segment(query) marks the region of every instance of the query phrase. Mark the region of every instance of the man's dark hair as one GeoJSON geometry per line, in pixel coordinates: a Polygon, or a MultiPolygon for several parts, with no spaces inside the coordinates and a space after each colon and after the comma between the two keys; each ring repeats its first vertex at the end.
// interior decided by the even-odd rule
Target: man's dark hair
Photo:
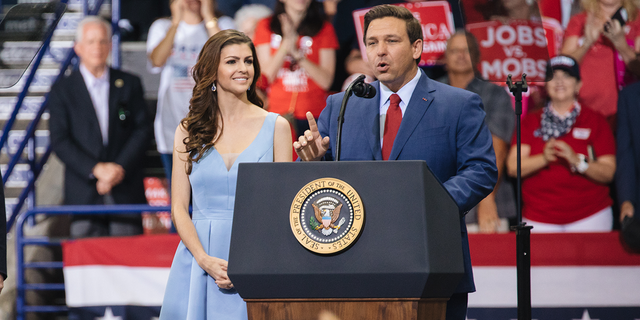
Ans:
{"type": "Polygon", "coordinates": [[[472,33],[467,31],[463,29],[458,29],[447,41],[447,49],[451,41],[454,37],[459,36],[463,36],[466,40],[471,61],[475,71],[476,71],[476,67],[480,62],[481,55],[480,50],[479,44],[477,38],[472,33]]]}
{"type": "MultiPolygon", "coordinates": [[[[364,21],[364,32],[363,41],[366,43],[367,32],[369,25],[373,20],[388,17],[394,17],[405,21],[407,34],[410,42],[412,45],[417,40],[423,40],[423,35],[420,23],[409,10],[403,7],[391,5],[380,5],[373,8],[365,14],[364,21]]],[[[420,61],[419,57],[416,61],[417,65],[420,61]]]]}

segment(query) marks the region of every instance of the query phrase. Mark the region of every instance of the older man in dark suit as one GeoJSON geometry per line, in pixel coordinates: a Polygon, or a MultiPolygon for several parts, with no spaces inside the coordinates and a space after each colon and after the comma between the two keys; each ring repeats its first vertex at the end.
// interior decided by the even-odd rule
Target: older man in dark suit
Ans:
{"type": "MultiPolygon", "coordinates": [[[[52,86],[49,97],[51,142],[54,152],[66,165],[64,203],[69,205],[145,203],[143,183],[142,159],[150,138],[151,126],[143,95],[141,82],[139,77],[107,67],[107,60],[111,47],[111,26],[99,17],[88,17],[79,23],[74,49],[80,59],[80,68],[52,86]]],[[[140,215],[75,216],[71,225],[71,237],[79,237],[140,234],[142,230],[140,215]]]]}

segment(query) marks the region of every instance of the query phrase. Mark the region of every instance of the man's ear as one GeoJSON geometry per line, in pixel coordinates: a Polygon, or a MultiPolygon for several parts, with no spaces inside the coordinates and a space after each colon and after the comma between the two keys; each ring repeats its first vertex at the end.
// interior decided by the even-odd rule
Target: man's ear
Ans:
{"type": "Polygon", "coordinates": [[[423,49],[423,41],[422,39],[418,39],[412,44],[413,58],[414,59],[418,59],[421,57],[423,49]]]}

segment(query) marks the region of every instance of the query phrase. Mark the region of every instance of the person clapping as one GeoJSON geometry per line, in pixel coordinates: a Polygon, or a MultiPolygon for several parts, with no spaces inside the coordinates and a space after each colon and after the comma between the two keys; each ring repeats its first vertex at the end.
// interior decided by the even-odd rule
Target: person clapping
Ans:
{"type": "MultiPolygon", "coordinates": [[[[534,227],[532,232],[606,232],[611,230],[613,225],[612,199],[610,198],[608,185],[613,179],[616,168],[615,143],[611,129],[603,116],[580,105],[575,98],[582,84],[578,64],[573,58],[566,56],[553,57],[548,63],[546,88],[551,101],[541,110],[527,115],[522,122],[522,174],[523,220],[534,227]]],[[[507,165],[510,176],[516,176],[517,148],[512,148],[509,155],[507,165]]]]}

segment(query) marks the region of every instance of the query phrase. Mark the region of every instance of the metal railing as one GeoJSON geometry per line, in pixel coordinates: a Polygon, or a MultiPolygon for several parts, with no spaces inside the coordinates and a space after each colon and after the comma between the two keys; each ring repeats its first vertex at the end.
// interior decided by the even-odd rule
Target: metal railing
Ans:
{"type": "Polygon", "coordinates": [[[56,313],[69,311],[66,305],[44,305],[30,306],[26,305],[25,296],[26,290],[54,290],[65,291],[64,283],[26,283],[24,277],[25,269],[41,269],[45,268],[56,269],[62,269],[63,265],[63,261],[37,262],[25,263],[24,258],[24,249],[26,245],[53,246],[59,246],[67,239],[53,238],[42,236],[38,236],[25,238],[24,233],[24,225],[27,220],[39,214],[54,215],[80,214],[85,215],[153,212],[163,212],[170,211],[170,207],[166,206],[132,205],[118,205],[104,206],[87,205],[83,206],[71,206],[41,207],[28,210],[18,218],[17,222],[16,239],[16,256],[17,260],[16,279],[16,287],[17,291],[16,304],[17,320],[23,320],[27,312],[44,313],[56,313]]]}
{"type": "MultiPolygon", "coordinates": [[[[25,132],[24,138],[13,155],[10,154],[10,161],[4,174],[2,182],[4,186],[16,165],[20,162],[25,149],[29,144],[29,149],[28,153],[29,157],[28,162],[31,172],[27,186],[21,193],[16,204],[13,209],[12,213],[7,222],[7,230],[11,230],[16,218],[28,197],[32,197],[31,206],[35,206],[35,182],[39,176],[51,153],[51,146],[49,145],[39,161],[35,158],[35,133],[37,126],[45,111],[48,99],[48,92],[35,117],[29,124],[25,132]]],[[[33,62],[23,88],[19,95],[12,113],[9,119],[6,123],[0,138],[0,149],[6,145],[10,131],[15,123],[17,116],[44,55],[48,49],[53,36],[54,28],[48,31],[42,46],[33,62]]],[[[112,53],[113,67],[119,68],[120,64],[120,35],[118,25],[118,21],[120,17],[120,0],[111,0],[112,18],[112,26],[114,31],[113,42],[114,49],[112,53]]],[[[76,56],[75,51],[71,49],[61,66],[56,82],[61,79],[73,60],[76,56]]],[[[104,0],[96,0],[93,8],[87,11],[87,15],[97,15],[99,12],[104,0]]],[[[88,0],[84,0],[84,7],[88,8],[88,0]]],[[[61,0],[61,2],[66,4],[68,0],[61,0]]],[[[62,15],[62,12],[56,14],[62,15]]],[[[10,153],[6,147],[7,153],[10,153]]]]}
{"type": "MultiPolygon", "coordinates": [[[[0,138],[0,148],[4,148],[9,136],[9,132],[13,127],[20,109],[25,98],[28,93],[30,86],[34,79],[39,66],[45,54],[49,47],[50,42],[57,24],[52,24],[47,31],[41,47],[32,63],[27,77],[22,90],[19,94],[14,109],[11,114],[3,129],[2,135],[0,138]]],[[[26,135],[18,150],[15,154],[11,155],[7,147],[7,152],[11,158],[8,168],[3,177],[3,185],[5,184],[13,169],[21,157],[28,140],[32,138],[35,131],[35,126],[31,124],[37,124],[41,118],[42,112],[39,112],[35,119],[30,123],[29,129],[33,128],[32,136],[26,135]]],[[[55,14],[55,20],[59,21],[64,12],[57,10],[55,14]]],[[[68,0],[63,0],[60,2],[66,4],[68,0]]],[[[44,104],[40,108],[42,111],[44,104]]]]}

